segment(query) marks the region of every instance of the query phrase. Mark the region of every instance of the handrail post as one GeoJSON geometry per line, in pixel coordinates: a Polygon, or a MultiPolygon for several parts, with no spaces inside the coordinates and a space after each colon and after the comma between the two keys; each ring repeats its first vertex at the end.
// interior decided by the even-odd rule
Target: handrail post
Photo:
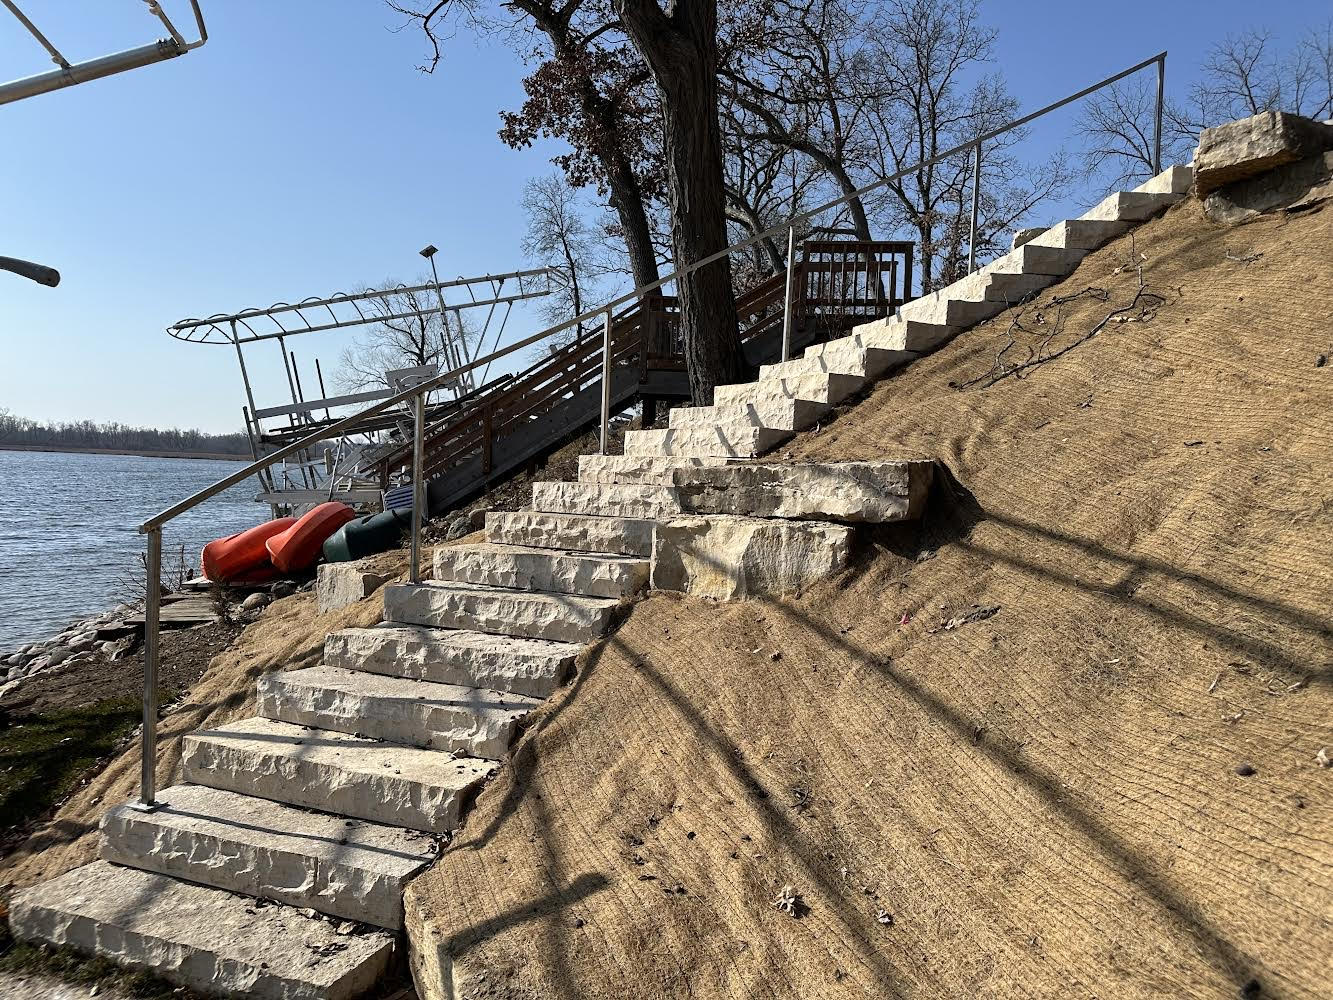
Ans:
{"type": "Polygon", "coordinates": [[[1162,173],[1162,128],[1164,108],[1165,64],[1166,53],[1162,53],[1158,60],[1157,86],[1155,116],[1154,147],[1154,175],[1162,173]]]}
{"type": "Polygon", "coordinates": [[[156,762],[157,684],[159,649],[159,629],[161,588],[161,530],[159,526],[147,532],[144,651],[143,663],[144,671],[143,719],[141,741],[141,781],[140,800],[134,807],[141,811],[151,811],[157,809],[155,766],[156,762]]]}
{"type": "Polygon", "coordinates": [[[601,398],[600,437],[600,452],[603,456],[609,453],[609,420],[610,398],[611,356],[612,314],[609,307],[604,313],[604,325],[601,398]]]}
{"type": "Polygon", "coordinates": [[[785,363],[790,357],[792,314],[792,303],[794,272],[794,235],[795,229],[794,224],[788,227],[787,257],[781,354],[780,360],[785,363]]]}
{"type": "Polygon", "coordinates": [[[976,270],[976,242],[978,225],[979,203],[979,193],[981,173],[981,143],[978,139],[974,147],[974,172],[972,192],[970,233],[969,244],[969,274],[976,270]]]}
{"type": "Polygon", "coordinates": [[[412,480],[413,484],[413,499],[411,527],[410,580],[414,585],[420,582],[421,531],[426,493],[425,487],[424,458],[425,392],[421,391],[415,398],[415,407],[412,480]]]}

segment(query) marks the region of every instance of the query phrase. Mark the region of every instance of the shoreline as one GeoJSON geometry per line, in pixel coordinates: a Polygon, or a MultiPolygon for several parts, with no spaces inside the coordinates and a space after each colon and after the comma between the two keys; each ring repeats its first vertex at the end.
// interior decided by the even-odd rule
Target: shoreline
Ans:
{"type": "Polygon", "coordinates": [[[249,463],[254,460],[248,456],[243,455],[203,452],[182,452],[82,447],[66,447],[54,445],[25,445],[0,442],[0,451],[11,451],[68,454],[95,454],[153,458],[173,458],[199,460],[233,461],[249,463]]]}

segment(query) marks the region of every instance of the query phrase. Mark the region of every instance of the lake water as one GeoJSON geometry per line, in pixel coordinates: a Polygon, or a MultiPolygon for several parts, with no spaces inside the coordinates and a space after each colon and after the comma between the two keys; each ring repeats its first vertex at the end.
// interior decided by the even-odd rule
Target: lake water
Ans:
{"type": "MultiPolygon", "coordinates": [[[[147,544],[136,528],[145,519],[241,468],[238,462],[39,452],[0,451],[0,652],[52,635],[74,620],[106,610],[129,596],[118,581],[136,571],[136,556],[147,544]]],[[[166,526],[163,537],[163,568],[177,564],[180,544],[185,543],[187,564],[197,568],[201,545],[214,538],[234,533],[269,517],[269,509],[252,501],[259,486],[253,478],[187,512],[166,526]]]]}

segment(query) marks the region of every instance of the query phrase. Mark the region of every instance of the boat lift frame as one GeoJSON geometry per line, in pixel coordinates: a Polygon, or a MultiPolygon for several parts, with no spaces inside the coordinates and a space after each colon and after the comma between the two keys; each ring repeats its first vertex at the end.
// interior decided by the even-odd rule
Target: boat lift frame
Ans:
{"type": "MultiPolygon", "coordinates": [[[[306,298],[294,303],[280,302],[264,307],[183,319],[166,328],[171,337],[189,343],[233,346],[247,399],[241,413],[256,461],[265,445],[307,435],[322,422],[312,415],[322,409],[329,425],[336,424],[330,410],[387,398],[416,382],[436,375],[438,365],[386,373],[387,387],[329,397],[318,357],[314,363],[320,398],[306,399],[296,356],[285,346],[288,337],[440,315],[442,360],[450,369],[462,367],[481,354],[497,306],[506,307],[492,343],[492,351],[498,345],[514,303],[550,294],[553,269],[544,267],[477,276],[306,298]],[[257,407],[243,346],[276,340],[282,355],[291,402],[263,408],[257,407]],[[435,299],[437,305],[388,312],[371,308],[369,303],[419,293],[435,299]],[[462,309],[487,308],[483,329],[469,352],[461,317],[462,309]],[[262,420],[290,416],[290,425],[277,432],[264,433],[262,420]],[[448,304],[444,296],[444,289],[464,289],[468,299],[448,304]],[[478,297],[476,286],[484,286],[483,297],[478,297]],[[452,313],[457,334],[448,320],[452,313]]],[[[306,495],[316,490],[319,464],[306,452],[296,467],[306,495]]],[[[472,372],[448,385],[456,398],[443,404],[452,408],[477,389],[472,372]]],[[[260,477],[261,493],[257,499],[273,506],[282,493],[269,467],[260,477]]],[[[388,417],[384,428],[394,427],[398,421],[388,417]]],[[[332,469],[329,475],[330,488],[336,488],[332,469]]],[[[490,366],[480,375],[483,385],[490,366]]]]}
{"type": "Polygon", "coordinates": [[[167,30],[169,36],[149,44],[78,63],[71,63],[19,7],[15,0],[0,0],[9,11],[46,51],[58,69],[0,84],[0,105],[9,103],[181,56],[206,44],[208,35],[198,0],[189,0],[199,36],[195,41],[188,41],[172,22],[157,0],[145,0],[149,13],[157,18],[167,30]]]}

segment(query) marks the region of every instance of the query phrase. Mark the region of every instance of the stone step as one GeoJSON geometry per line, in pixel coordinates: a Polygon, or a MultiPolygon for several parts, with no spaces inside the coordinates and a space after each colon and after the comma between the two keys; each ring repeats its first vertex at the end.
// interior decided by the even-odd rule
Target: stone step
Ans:
{"type": "Polygon", "coordinates": [[[1003,311],[1006,307],[1005,301],[971,300],[949,297],[945,292],[936,292],[908,302],[901,307],[900,314],[905,319],[938,325],[966,328],[973,326],[1003,311]]]}
{"type": "MultiPolygon", "coordinates": [[[[949,340],[959,332],[959,327],[908,320],[897,315],[872,321],[855,327],[852,336],[865,346],[891,350],[921,353],[933,350],[949,340]]],[[[805,356],[810,357],[819,355],[827,347],[838,344],[850,338],[843,338],[825,345],[815,345],[807,349],[805,356]]]]}
{"type": "Polygon", "coordinates": [[[101,859],[249,896],[259,897],[397,931],[403,927],[402,893],[407,881],[431,862],[436,855],[429,835],[390,826],[302,809],[265,799],[199,785],[176,785],[160,792],[158,808],[148,813],[124,804],[110,809],[101,820],[101,859]]]}
{"type": "Polygon", "coordinates": [[[1031,245],[1068,249],[1095,250],[1127,231],[1131,225],[1128,221],[1079,219],[1062,221],[1029,241],[1031,245]]]}
{"type": "MultiPolygon", "coordinates": [[[[504,544],[516,544],[548,547],[576,551],[603,552],[651,558],[655,521],[650,519],[613,517],[534,511],[502,512],[491,511],[486,514],[486,540],[504,544]]],[[[626,476],[632,476],[632,463],[654,463],[658,460],[632,456],[581,456],[579,476],[583,476],[583,457],[615,458],[622,461],[626,476]]],[[[599,469],[596,475],[612,475],[607,470],[599,469]]],[[[606,480],[583,480],[587,482],[602,482],[606,480]]]]}
{"type": "Polygon", "coordinates": [[[212,996],[242,996],[264,1000],[353,1000],[368,993],[389,970],[394,957],[395,935],[388,932],[339,933],[338,924],[277,904],[262,904],[254,899],[99,860],[73,870],[56,879],[15,893],[10,904],[10,927],[20,940],[67,948],[137,970],[144,970],[181,986],[212,996]]]}
{"type": "Polygon", "coordinates": [[[679,499],[671,487],[660,485],[551,482],[533,483],[533,510],[542,512],[595,515],[630,518],[658,518],[680,513],[679,499]]]}
{"type": "MultiPolygon", "coordinates": [[[[678,473],[678,489],[683,507],[691,514],[738,515],[744,517],[832,520],[877,523],[916,519],[921,515],[933,480],[934,464],[928,460],[813,463],[750,463],[678,473]]],[[[659,529],[654,558],[660,558],[664,533],[659,529]]]]}
{"type": "Polygon", "coordinates": [[[1181,199],[1183,195],[1167,192],[1130,191],[1132,192],[1114,192],[1093,208],[1079,217],[1082,220],[1100,220],[1138,222],[1143,221],[1181,199]]]}
{"type": "Polygon", "coordinates": [[[979,269],[978,274],[987,275],[1003,273],[1022,274],[1041,274],[1061,278],[1071,273],[1086,254],[1087,250],[1037,244],[1029,242],[1014,249],[979,269]]]}
{"type": "Polygon", "coordinates": [[[571,672],[580,647],[574,644],[453,629],[438,629],[417,625],[386,622],[376,627],[339,630],[326,636],[323,662],[330,666],[431,682],[476,687],[543,698],[554,692],[571,672]]]}
{"type": "Polygon", "coordinates": [[[764,380],[753,382],[719,386],[715,388],[714,403],[719,405],[733,403],[756,403],[785,399],[801,399],[832,405],[839,403],[861,389],[867,379],[857,376],[821,373],[791,378],[764,380]]]}
{"type": "Polygon", "coordinates": [[[731,421],[707,426],[631,431],[625,433],[624,446],[626,456],[711,456],[733,458],[750,458],[764,453],[792,436],[791,431],[759,426],[739,421],[731,421]]]}
{"type": "Polygon", "coordinates": [[[514,737],[518,721],[540,703],[538,699],[475,688],[404,679],[322,665],[310,668],[263,674],[258,683],[258,713],[266,718],[333,731],[356,734],[403,744],[494,760],[504,758],[514,737]]]}
{"type": "MultiPolygon", "coordinates": [[[[702,466],[725,465],[729,459],[721,456],[704,456],[682,457],[622,455],[581,455],[579,459],[579,482],[586,482],[654,485],[670,485],[676,469],[702,466]]],[[[676,419],[673,415],[689,408],[681,407],[672,411],[672,420],[676,419]]]]}
{"type": "Polygon", "coordinates": [[[385,619],[395,622],[576,643],[588,642],[604,634],[619,602],[612,599],[541,593],[459,584],[423,583],[418,585],[395,584],[385,587],[385,619]]]}
{"type": "MultiPolygon", "coordinates": [[[[718,424],[746,424],[790,431],[804,430],[818,422],[831,409],[827,404],[797,399],[784,399],[750,403],[726,403],[700,407],[677,407],[670,412],[670,427],[680,429],[718,424]]],[[[678,466],[687,470],[695,466],[678,466]]],[[[674,478],[664,480],[669,484],[674,478]]],[[[669,474],[674,477],[675,469],[669,474]]]]}
{"type": "Polygon", "coordinates": [[[436,581],[595,597],[622,598],[635,594],[648,584],[649,560],[635,558],[483,542],[436,547],[433,559],[433,577],[436,581]]]}
{"type": "Polygon", "coordinates": [[[498,765],[492,761],[384,742],[376,739],[258,717],[253,717],[184,736],[182,764],[185,781],[307,808],[317,808],[348,816],[431,833],[448,833],[458,828],[462,810],[498,765]]]}
{"type": "Polygon", "coordinates": [[[1175,195],[1181,197],[1187,195],[1194,183],[1194,171],[1191,165],[1174,165],[1167,168],[1156,176],[1134,188],[1134,192],[1175,195]]]}
{"type": "Polygon", "coordinates": [[[844,343],[836,346],[826,345],[826,349],[815,356],[761,366],[759,374],[760,380],[792,378],[821,373],[848,375],[864,378],[876,378],[916,358],[916,353],[869,347],[854,343],[844,343]]]}

